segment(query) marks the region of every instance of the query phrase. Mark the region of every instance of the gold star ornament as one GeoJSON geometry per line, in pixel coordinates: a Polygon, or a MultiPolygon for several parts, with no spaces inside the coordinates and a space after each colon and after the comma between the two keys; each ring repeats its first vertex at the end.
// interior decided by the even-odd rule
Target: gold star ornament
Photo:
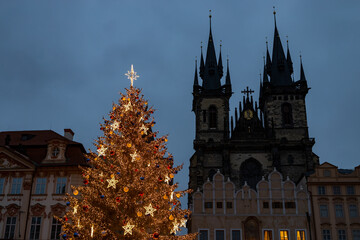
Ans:
{"type": "Polygon", "coordinates": [[[150,214],[153,218],[154,214],[154,211],[155,213],[156,209],[152,207],[151,202],[147,208],[146,206],[144,207],[146,211],[145,214],[145,215],[150,214]]]}
{"type": "Polygon", "coordinates": [[[107,188],[114,187],[112,188],[116,189],[116,186],[117,182],[120,182],[113,177],[110,179],[105,180],[109,183],[108,184],[107,188]]]}
{"type": "Polygon", "coordinates": [[[123,229],[126,231],[124,231],[124,235],[128,234],[132,235],[132,230],[135,226],[136,225],[132,225],[128,222],[124,227],[123,225],[123,229]]]}

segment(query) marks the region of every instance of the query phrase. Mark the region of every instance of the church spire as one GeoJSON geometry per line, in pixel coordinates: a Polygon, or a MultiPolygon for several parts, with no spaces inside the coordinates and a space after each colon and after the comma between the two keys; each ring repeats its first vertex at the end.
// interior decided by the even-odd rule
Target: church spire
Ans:
{"type": "Polygon", "coordinates": [[[195,61],[195,68],[194,83],[194,87],[197,86],[195,87],[199,86],[198,81],[197,65],[197,58],[195,61]]]}
{"type": "Polygon", "coordinates": [[[201,43],[201,51],[200,66],[200,77],[203,78],[204,76],[204,68],[205,70],[204,61],[203,54],[203,50],[202,41],[201,43]]]}
{"type": "Polygon", "coordinates": [[[301,54],[300,56],[300,81],[305,81],[306,83],[306,79],[303,68],[302,59],[301,54]]]}
{"type": "Polygon", "coordinates": [[[222,45],[222,41],[220,39],[220,50],[218,64],[219,77],[222,78],[223,74],[223,70],[222,57],[221,49],[222,45]]]}
{"type": "Polygon", "coordinates": [[[229,60],[227,57],[227,68],[226,75],[225,88],[225,92],[231,96],[232,92],[232,88],[230,75],[229,66],[229,60]]]}
{"type": "Polygon", "coordinates": [[[266,73],[270,75],[271,75],[271,65],[272,65],[270,56],[268,48],[268,42],[266,39],[266,65],[265,63],[266,73]]]}
{"type": "Polygon", "coordinates": [[[209,18],[210,22],[210,30],[208,43],[206,57],[204,68],[203,77],[202,76],[203,82],[203,88],[206,90],[215,90],[220,88],[221,86],[220,79],[220,75],[216,58],[215,48],[213,40],[211,25],[211,10],[210,12],[209,18]]]}
{"type": "Polygon", "coordinates": [[[264,62],[263,77],[263,83],[269,82],[268,78],[267,74],[268,76],[267,69],[267,64],[265,62],[265,57],[262,58],[264,58],[264,62]]]}
{"type": "Polygon", "coordinates": [[[271,78],[271,83],[275,85],[288,85],[292,84],[291,76],[288,65],[286,61],[285,55],[281,42],[276,23],[276,13],[274,9],[274,16],[275,28],[274,33],[273,50],[272,55],[271,78]]]}
{"type": "Polygon", "coordinates": [[[288,40],[287,38],[287,56],[286,58],[290,73],[291,75],[293,72],[293,64],[290,53],[289,49],[289,45],[288,40]]]}

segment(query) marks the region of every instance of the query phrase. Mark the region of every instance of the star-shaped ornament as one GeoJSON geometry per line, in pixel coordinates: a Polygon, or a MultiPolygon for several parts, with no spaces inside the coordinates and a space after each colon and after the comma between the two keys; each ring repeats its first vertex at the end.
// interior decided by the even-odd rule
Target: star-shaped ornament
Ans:
{"type": "Polygon", "coordinates": [[[136,225],[132,225],[128,222],[125,226],[123,226],[124,231],[125,229],[124,235],[128,234],[132,235],[132,230],[135,226],[136,225]]]}
{"type": "Polygon", "coordinates": [[[171,178],[167,177],[169,176],[167,175],[166,174],[164,182],[166,182],[168,185],[170,182],[171,178]]]}
{"type": "Polygon", "coordinates": [[[128,77],[128,79],[132,80],[131,81],[131,86],[133,86],[133,81],[137,79],[139,77],[135,71],[134,72],[133,65],[131,65],[131,70],[127,72],[129,73],[124,74],[128,77]]]}
{"type": "Polygon", "coordinates": [[[118,129],[120,125],[121,124],[117,121],[114,121],[112,125],[111,123],[111,128],[113,131],[118,130],[118,129]]]}
{"type": "Polygon", "coordinates": [[[102,148],[97,149],[98,155],[99,156],[105,156],[105,151],[108,149],[103,146],[100,147],[102,148]]]}
{"type": "Polygon", "coordinates": [[[137,159],[138,155],[136,151],[132,154],[130,154],[131,158],[132,158],[132,162],[135,162],[137,159]]]}
{"type": "Polygon", "coordinates": [[[173,223],[173,227],[170,232],[170,234],[174,233],[175,235],[177,231],[180,231],[179,226],[177,221],[175,220],[173,223]]]}
{"type": "Polygon", "coordinates": [[[182,227],[186,227],[187,220],[185,219],[181,219],[180,225],[178,226],[182,227]]]}
{"type": "Polygon", "coordinates": [[[147,134],[148,128],[143,124],[140,128],[140,130],[144,132],[144,134],[147,134]]]}
{"type": "Polygon", "coordinates": [[[145,214],[145,215],[150,214],[153,218],[154,214],[154,211],[155,213],[156,209],[152,207],[151,202],[147,208],[146,206],[144,207],[146,211],[145,214]]]}
{"type": "Polygon", "coordinates": [[[124,105],[125,109],[125,111],[127,111],[131,110],[132,106],[131,107],[131,102],[129,101],[128,103],[124,105]]]}
{"type": "Polygon", "coordinates": [[[116,183],[119,182],[119,181],[114,178],[109,179],[105,180],[109,183],[108,184],[107,188],[114,187],[112,188],[116,189],[116,183]]]}

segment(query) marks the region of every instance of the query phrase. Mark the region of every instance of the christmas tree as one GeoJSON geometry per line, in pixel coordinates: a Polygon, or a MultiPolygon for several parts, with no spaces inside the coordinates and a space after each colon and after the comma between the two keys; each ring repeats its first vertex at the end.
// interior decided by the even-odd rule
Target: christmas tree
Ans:
{"type": "Polygon", "coordinates": [[[60,219],[63,224],[63,232],[62,237],[68,239],[195,239],[197,234],[191,234],[179,236],[175,235],[181,227],[185,227],[191,211],[181,209],[180,198],[186,194],[188,190],[174,192],[178,185],[173,183],[174,176],[183,166],[173,167],[173,156],[166,151],[167,136],[157,137],[157,132],[152,131],[155,122],[152,116],[154,110],[143,97],[140,90],[133,86],[133,81],[138,77],[131,66],[131,70],[126,74],[131,81],[130,89],[126,89],[126,94],[122,94],[118,104],[114,104],[109,116],[100,127],[105,135],[96,141],[97,152],[90,152],[86,157],[90,167],[82,169],[84,186],[73,187],[73,194],[68,194],[66,198],[68,209],[64,217],[60,219]]]}

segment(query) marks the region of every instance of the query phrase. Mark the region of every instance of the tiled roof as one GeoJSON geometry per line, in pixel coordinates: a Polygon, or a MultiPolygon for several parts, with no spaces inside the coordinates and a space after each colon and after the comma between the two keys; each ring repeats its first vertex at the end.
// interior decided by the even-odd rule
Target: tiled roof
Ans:
{"type": "Polygon", "coordinates": [[[51,130],[40,130],[36,131],[10,131],[0,132],[0,146],[6,146],[28,157],[31,162],[39,166],[44,166],[73,165],[85,165],[85,162],[83,154],[86,152],[82,144],[68,139],[65,137],[51,130]],[[60,163],[42,163],[46,156],[47,150],[47,144],[52,140],[59,140],[63,142],[67,145],[65,154],[66,162],[60,163]],[[5,143],[7,142],[6,138],[8,138],[8,144],[5,143]]]}

